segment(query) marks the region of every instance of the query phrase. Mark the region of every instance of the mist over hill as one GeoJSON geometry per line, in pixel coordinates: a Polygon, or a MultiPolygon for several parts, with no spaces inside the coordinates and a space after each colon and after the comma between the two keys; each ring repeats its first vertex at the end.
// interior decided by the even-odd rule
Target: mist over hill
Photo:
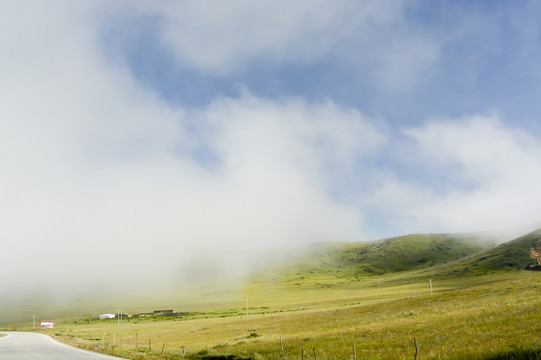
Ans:
{"type": "Polygon", "coordinates": [[[531,256],[530,249],[541,241],[541,228],[499,245],[497,237],[475,233],[443,234],[412,234],[373,241],[351,242],[321,242],[282,257],[282,263],[266,266],[262,263],[253,271],[233,282],[217,276],[212,279],[205,278],[193,283],[191,287],[181,283],[164,285],[157,282],[153,284],[140,282],[140,286],[127,288],[119,283],[117,291],[109,284],[102,288],[92,287],[71,297],[66,297],[38,288],[26,298],[5,296],[0,301],[0,322],[26,320],[30,319],[35,312],[43,316],[71,316],[82,313],[89,314],[119,307],[135,309],[147,309],[151,307],[177,307],[195,309],[202,306],[213,306],[218,303],[225,304],[231,298],[242,297],[242,284],[247,282],[261,286],[278,286],[284,288],[306,289],[338,286],[353,289],[364,281],[379,279],[390,284],[396,278],[412,280],[422,278],[460,278],[466,276],[489,276],[495,273],[524,270],[526,266],[538,263],[531,256]]]}
{"type": "Polygon", "coordinates": [[[493,274],[499,272],[524,270],[526,266],[536,264],[536,260],[530,256],[530,249],[541,240],[541,228],[514,239],[500,243],[501,238],[490,235],[477,233],[441,234],[414,234],[394,237],[370,242],[332,242],[315,244],[305,252],[256,276],[256,282],[286,284],[299,288],[306,288],[322,286],[352,286],[356,283],[378,279],[391,279],[395,277],[414,279],[434,277],[443,278],[459,278],[464,276],[493,274]]]}

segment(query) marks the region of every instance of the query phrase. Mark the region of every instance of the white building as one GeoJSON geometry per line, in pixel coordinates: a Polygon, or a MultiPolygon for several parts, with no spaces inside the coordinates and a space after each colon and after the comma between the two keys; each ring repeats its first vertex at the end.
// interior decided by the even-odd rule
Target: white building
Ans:
{"type": "Polygon", "coordinates": [[[102,314],[98,316],[98,319],[112,319],[116,318],[116,315],[114,314],[102,314]]]}

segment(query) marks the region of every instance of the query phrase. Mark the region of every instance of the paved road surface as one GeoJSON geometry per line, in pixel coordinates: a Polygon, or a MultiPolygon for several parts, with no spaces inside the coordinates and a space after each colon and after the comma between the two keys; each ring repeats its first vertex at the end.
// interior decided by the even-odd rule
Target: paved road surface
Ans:
{"type": "Polygon", "coordinates": [[[3,360],[94,360],[119,360],[120,358],[78,349],[59,342],[46,335],[34,333],[12,332],[0,332],[0,334],[8,334],[4,337],[0,337],[0,359],[3,360]]]}

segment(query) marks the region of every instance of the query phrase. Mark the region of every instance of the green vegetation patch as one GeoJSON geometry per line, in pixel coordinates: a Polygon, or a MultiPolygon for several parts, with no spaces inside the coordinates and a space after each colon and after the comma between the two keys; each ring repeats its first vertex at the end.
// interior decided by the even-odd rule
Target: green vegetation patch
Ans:
{"type": "Polygon", "coordinates": [[[339,287],[373,277],[389,276],[397,273],[429,268],[457,261],[479,253],[493,246],[486,238],[473,234],[416,234],[370,242],[343,242],[321,243],[316,245],[304,256],[298,260],[272,271],[268,271],[257,277],[255,281],[277,283],[294,287],[309,287],[322,288],[339,287]]]}
{"type": "Polygon", "coordinates": [[[470,261],[471,266],[476,269],[489,271],[492,270],[499,270],[511,268],[515,269],[519,268],[522,269],[529,265],[533,265],[537,263],[531,256],[530,250],[541,240],[541,229],[539,229],[512,241],[502,244],[495,248],[478,255],[470,261]]]}

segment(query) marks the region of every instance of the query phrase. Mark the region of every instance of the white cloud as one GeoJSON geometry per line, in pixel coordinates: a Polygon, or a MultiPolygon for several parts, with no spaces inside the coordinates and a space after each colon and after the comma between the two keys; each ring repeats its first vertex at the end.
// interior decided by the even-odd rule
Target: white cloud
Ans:
{"type": "MultiPolygon", "coordinates": [[[[437,61],[441,44],[433,37],[414,28],[405,17],[405,5],[400,1],[337,1],[317,0],[273,1],[265,0],[257,2],[242,0],[224,3],[219,1],[165,1],[137,4],[139,16],[157,15],[159,40],[174,56],[180,64],[188,68],[215,75],[226,76],[251,68],[255,63],[277,68],[286,64],[303,64],[331,60],[348,64],[355,76],[373,78],[381,88],[397,91],[405,91],[415,87],[418,82],[437,61]]],[[[134,12],[134,3],[128,1],[127,8],[134,12]]]]}
{"type": "Polygon", "coordinates": [[[408,130],[408,132],[419,144],[425,158],[437,164],[455,164],[461,167],[460,175],[480,184],[490,183],[498,187],[510,179],[515,179],[510,183],[514,184],[522,178],[529,179],[538,169],[539,161],[539,142],[533,137],[520,129],[505,125],[499,120],[498,115],[476,115],[453,121],[431,123],[422,128],[408,130]]]}
{"type": "Polygon", "coordinates": [[[440,173],[440,179],[445,179],[445,184],[418,184],[401,179],[392,173],[382,177],[382,184],[371,198],[372,204],[384,204],[395,226],[413,231],[434,229],[438,231],[475,231],[502,230],[522,225],[539,223],[541,191],[537,181],[541,176],[541,142],[521,129],[505,124],[495,115],[475,115],[454,120],[429,122],[425,126],[408,130],[406,134],[414,141],[417,147],[409,155],[412,162],[420,161],[428,171],[440,173]]]}
{"type": "MultiPolygon", "coordinates": [[[[145,4],[142,9],[143,13],[154,12],[162,17],[162,40],[174,53],[180,61],[193,68],[220,73],[227,73],[243,68],[249,63],[255,60],[274,62],[313,60],[328,51],[335,41],[334,36],[342,31],[337,25],[345,20],[351,21],[351,11],[357,11],[357,6],[351,2],[344,2],[339,5],[326,1],[260,1],[256,2],[240,0],[226,3],[215,1],[187,1],[181,2],[169,1],[145,4]]],[[[371,3],[363,8],[369,10],[373,7],[371,3]]]]}
{"type": "Polygon", "coordinates": [[[22,37],[10,37],[0,46],[0,56],[7,61],[1,68],[0,94],[4,102],[0,110],[0,163],[3,175],[0,179],[0,237],[3,241],[2,262],[6,268],[19,267],[23,253],[26,266],[15,280],[3,273],[0,280],[2,291],[35,289],[39,284],[52,284],[67,291],[114,279],[153,282],[161,274],[171,275],[170,281],[181,281],[193,276],[188,263],[226,264],[231,271],[251,261],[250,257],[263,251],[321,240],[353,240],[362,229],[364,217],[356,208],[344,204],[327,193],[333,182],[331,168],[348,170],[356,160],[376,150],[384,138],[358,111],[343,108],[330,101],[316,104],[294,99],[266,100],[246,94],[237,99],[222,98],[200,109],[183,109],[169,105],[139,86],[123,69],[113,67],[105,61],[96,40],[99,29],[86,18],[88,11],[68,2],[57,8],[34,8],[28,21],[9,21],[10,12],[5,12],[0,22],[8,33],[20,33],[22,37]],[[217,157],[213,164],[195,156],[198,146],[217,157]],[[73,15],[47,25],[65,11],[73,15]]]}
{"type": "MultiPolygon", "coordinates": [[[[117,104],[110,104],[108,92],[86,95],[77,103],[89,112],[83,119],[86,127],[96,130],[83,132],[57,124],[59,119],[68,123],[82,121],[60,111],[29,113],[25,121],[15,117],[16,109],[1,116],[20,120],[12,123],[14,130],[7,134],[12,143],[24,143],[25,156],[13,151],[3,159],[3,168],[11,176],[2,180],[2,203],[0,214],[7,223],[2,229],[2,237],[11,244],[3,263],[9,266],[17,259],[9,256],[31,249],[25,258],[34,263],[54,261],[35,278],[52,277],[63,269],[73,269],[62,277],[66,283],[97,281],[103,277],[125,279],[132,276],[134,267],[139,280],[165,273],[173,273],[179,282],[191,273],[181,274],[186,262],[201,262],[217,258],[233,273],[235,267],[242,268],[262,251],[326,240],[354,240],[362,228],[362,214],[353,207],[343,205],[327,194],[332,175],[325,173],[329,164],[346,167],[378,146],[379,135],[358,112],[341,109],[332,103],[310,104],[299,101],[272,102],[248,96],[238,99],[221,99],[195,115],[206,130],[202,139],[219,160],[218,165],[198,164],[190,155],[190,151],[177,151],[189,137],[173,136],[167,131],[182,135],[183,117],[175,117],[176,112],[147,98],[142,98],[118,81],[110,84],[108,74],[97,73],[101,84],[108,83],[115,88],[117,104]],[[59,134],[47,135],[37,143],[27,141],[25,129],[40,125],[46,128],[62,126],[59,134]],[[101,265],[99,269],[91,269],[97,258],[101,265]],[[89,114],[100,114],[97,119],[89,114]]],[[[55,91],[63,91],[62,84],[57,81],[55,91]]],[[[33,94],[25,99],[32,102],[33,94]]]]}
{"type": "Polygon", "coordinates": [[[260,164],[265,165],[279,163],[287,164],[291,169],[300,169],[319,178],[330,176],[326,173],[329,165],[339,164],[342,168],[351,166],[357,158],[370,154],[379,148],[384,140],[383,135],[358,111],[351,109],[343,109],[329,101],[317,104],[310,104],[298,99],[289,99],[274,101],[260,99],[245,94],[240,100],[220,99],[211,104],[205,114],[211,126],[220,136],[208,140],[229,164],[239,163],[260,164]]]}

